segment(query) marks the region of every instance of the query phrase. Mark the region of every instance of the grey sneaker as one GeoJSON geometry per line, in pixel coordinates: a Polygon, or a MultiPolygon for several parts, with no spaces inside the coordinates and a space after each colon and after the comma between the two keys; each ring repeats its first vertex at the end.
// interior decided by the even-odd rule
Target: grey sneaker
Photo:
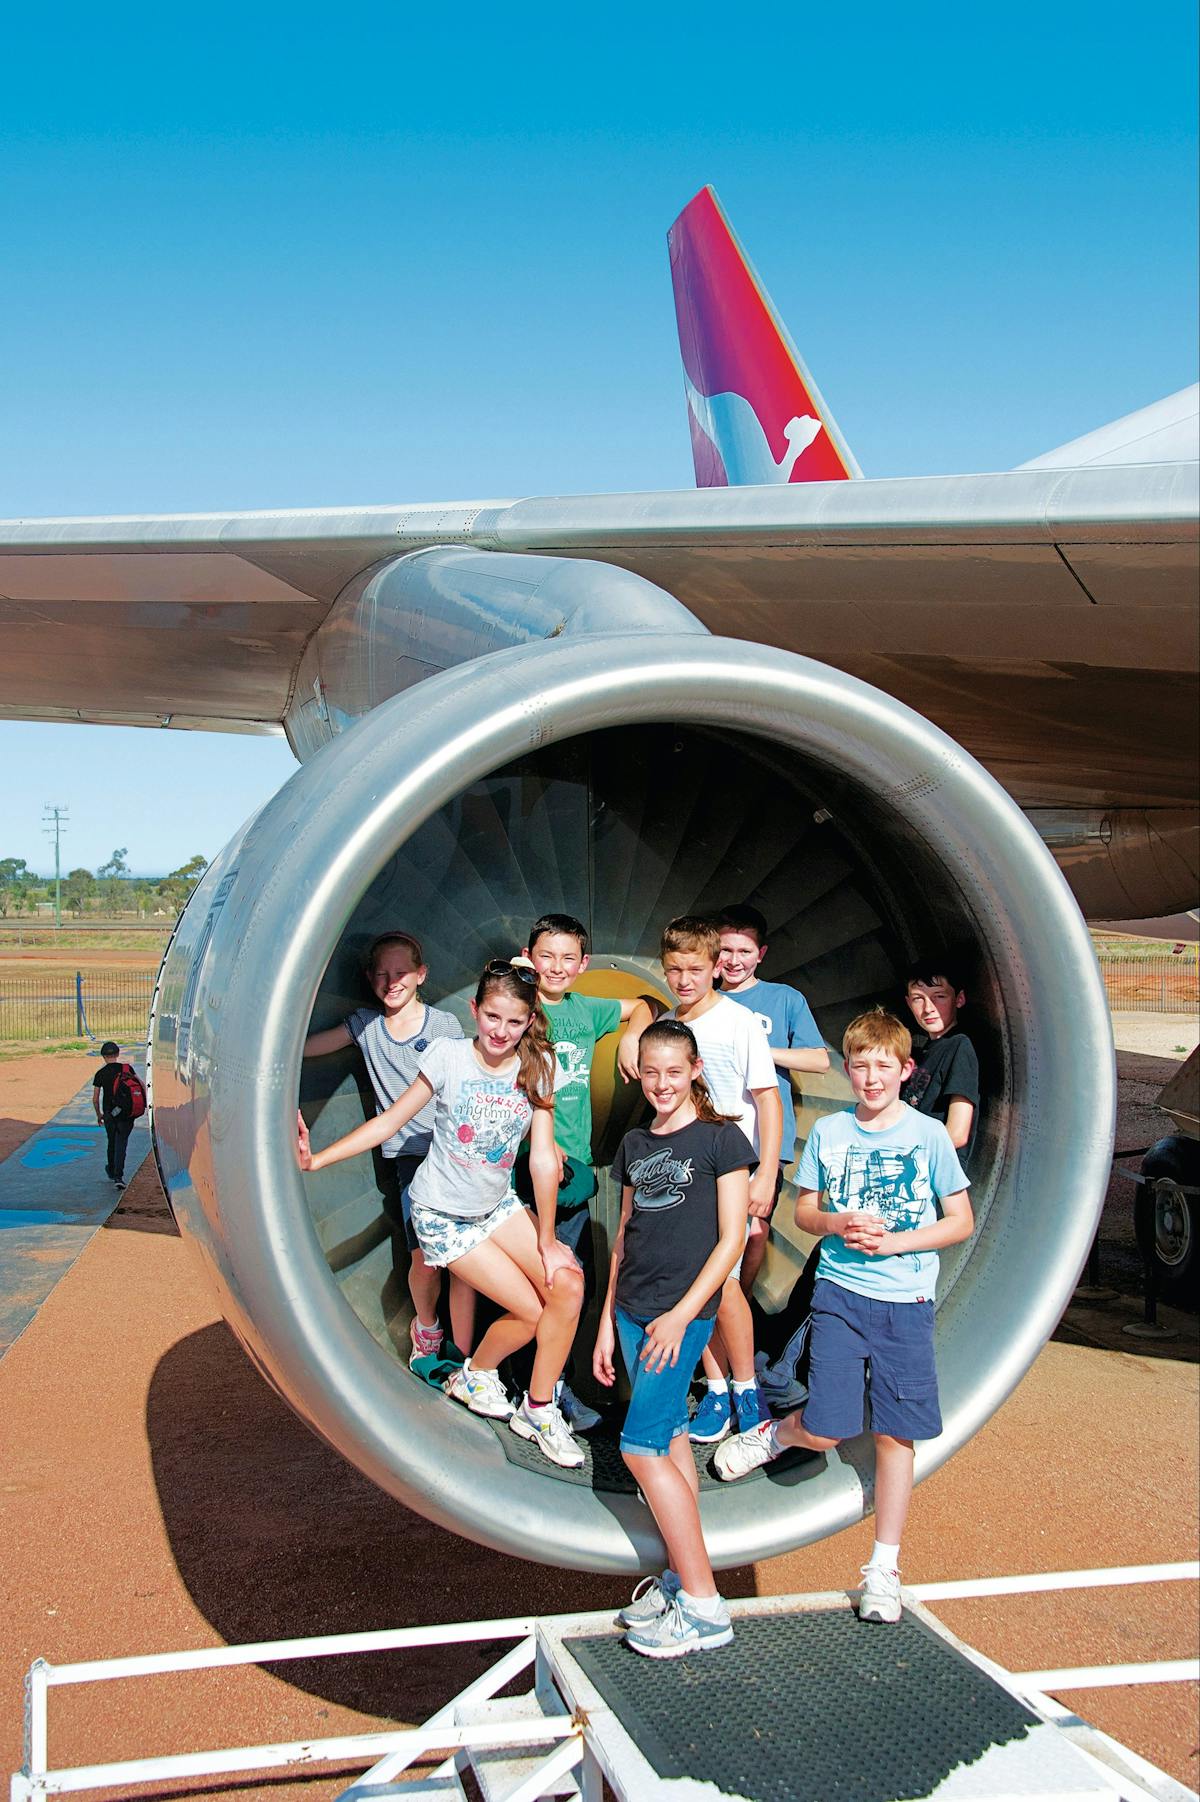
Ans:
{"type": "Polygon", "coordinates": [[[748,1432],[731,1437],[718,1447],[714,1461],[717,1474],[725,1481],[731,1481],[746,1475],[780,1455],[780,1449],[774,1437],[774,1423],[768,1420],[748,1432]]]}
{"type": "Polygon", "coordinates": [[[891,1624],[900,1621],[902,1610],[899,1571],[886,1569],[881,1566],[869,1564],[861,1568],[864,1579],[860,1594],[858,1614],[861,1621],[891,1624]]]}
{"type": "Polygon", "coordinates": [[[576,1396],[565,1380],[560,1379],[555,1387],[554,1400],[567,1424],[574,1433],[588,1432],[601,1423],[601,1414],[576,1396]]]}
{"type": "Polygon", "coordinates": [[[580,1468],[586,1459],[554,1402],[544,1408],[531,1409],[527,1394],[520,1406],[509,1418],[509,1428],[519,1436],[534,1443],[549,1460],[565,1468],[580,1468]]]}
{"type": "Polygon", "coordinates": [[[808,1399],[808,1387],[786,1369],[778,1369],[773,1366],[767,1366],[757,1374],[760,1386],[769,1408],[777,1413],[791,1412],[803,1405],[808,1399]]]}
{"type": "Polygon", "coordinates": [[[625,1628],[641,1627],[652,1622],[664,1613],[679,1591],[680,1581],[676,1573],[666,1569],[661,1575],[655,1575],[642,1579],[635,1589],[631,1601],[620,1610],[617,1616],[618,1623],[625,1628]]]}
{"type": "Polygon", "coordinates": [[[476,1369],[465,1364],[454,1371],[444,1384],[445,1393],[453,1399],[462,1403],[472,1411],[488,1418],[507,1419],[513,1415],[513,1405],[496,1370],[476,1369]]]}
{"type": "Polygon", "coordinates": [[[672,1658],[685,1656],[692,1652],[717,1649],[733,1642],[733,1628],[726,1610],[721,1620],[711,1621],[689,1611],[676,1595],[659,1616],[644,1625],[627,1630],[624,1644],[642,1655],[653,1658],[672,1658]]]}

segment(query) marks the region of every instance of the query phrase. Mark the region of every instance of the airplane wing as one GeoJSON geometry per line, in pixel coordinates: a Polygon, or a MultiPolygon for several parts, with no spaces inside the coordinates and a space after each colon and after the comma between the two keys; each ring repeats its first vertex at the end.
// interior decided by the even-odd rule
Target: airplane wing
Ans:
{"type": "Polygon", "coordinates": [[[1191,805],[1187,748],[1195,742],[1198,464],[1162,464],[414,506],[134,519],[15,521],[0,524],[0,716],[252,731],[276,731],[287,709],[304,647],[348,584],[382,560],[440,543],[600,559],[631,569],[666,588],[715,632],[797,650],[863,677],[931,717],[990,767],[1023,804],[1191,805]]]}

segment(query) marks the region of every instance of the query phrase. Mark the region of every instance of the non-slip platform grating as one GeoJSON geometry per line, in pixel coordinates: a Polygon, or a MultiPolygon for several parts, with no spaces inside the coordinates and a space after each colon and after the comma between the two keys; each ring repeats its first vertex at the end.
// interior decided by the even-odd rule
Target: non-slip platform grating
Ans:
{"type": "Polygon", "coordinates": [[[863,1625],[849,1608],[739,1618],[734,1643],[725,1649],[659,1662],[636,1655],[616,1636],[570,1638],[564,1643],[659,1777],[688,1778],[749,1802],[884,1802],[929,1796],[958,1766],[973,1764],[992,1748],[1024,1739],[1039,1720],[976,1666],[907,1612],[896,1626],[863,1625]]]}

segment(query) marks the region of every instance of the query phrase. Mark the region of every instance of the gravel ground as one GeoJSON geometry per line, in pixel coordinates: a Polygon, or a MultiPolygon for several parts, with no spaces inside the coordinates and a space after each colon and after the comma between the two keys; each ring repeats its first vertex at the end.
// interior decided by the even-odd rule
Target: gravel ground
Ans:
{"type": "MultiPolygon", "coordinates": [[[[20,1760],[21,1681],[33,1656],[59,1661],[311,1633],[616,1605],[628,1591],[623,1581],[552,1570],[492,1554],[433,1527],[383,1495],[301,1427],[260,1378],[218,1318],[194,1256],[176,1234],[151,1163],[0,1365],[0,1412],[8,1448],[0,1487],[0,1777],[20,1760]]],[[[1184,1559],[1196,1556],[1197,1367],[1176,1351],[1151,1357],[1128,1342],[1118,1351],[1087,1343],[1050,1343],[1010,1400],[956,1457],[917,1491],[904,1551],[909,1580],[1184,1559]]],[[[51,1756],[69,1762],[340,1732],[421,1718],[482,1669],[480,1653],[465,1647],[438,1656],[356,1659],[89,1687],[54,1699],[51,1756]]],[[[1195,1588],[1182,1584],[943,1606],[947,1626],[1013,1668],[1190,1655],[1196,1643],[1195,1588]]],[[[1068,1704],[1193,1787],[1197,1784],[1196,1685],[1067,1695],[1068,1704]]],[[[725,1575],[730,1595],[808,1592],[851,1586],[871,1544],[866,1523],[815,1546],[725,1575]]],[[[92,1059],[26,1059],[0,1064],[0,1150],[8,1150],[75,1092],[94,1067],[92,1059]]],[[[326,1770],[312,1777],[162,1786],[154,1794],[314,1802],[338,1787],[326,1770]]],[[[1123,1099],[1142,1109],[1141,1075],[1123,1074],[1123,1099]]]]}

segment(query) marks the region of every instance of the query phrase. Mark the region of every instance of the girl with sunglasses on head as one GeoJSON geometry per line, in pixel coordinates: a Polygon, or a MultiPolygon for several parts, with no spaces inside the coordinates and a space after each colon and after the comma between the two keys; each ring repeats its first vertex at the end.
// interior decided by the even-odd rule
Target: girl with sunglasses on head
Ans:
{"type": "Polygon", "coordinates": [[[698,1480],[689,1436],[688,1389],[714,1325],[722,1288],[743,1250],[750,1175],[757,1156],[737,1121],[716,1111],[703,1076],[696,1038],[684,1023],[665,1018],[643,1031],[638,1046],[640,1085],[655,1114],[652,1123],[625,1134],[610,1172],[623,1191],[620,1224],[612,1249],[609,1288],[596,1335],[593,1374],[607,1388],[615,1382],[615,1354],[618,1343],[633,1391],[620,1438],[620,1451],[654,1517],[668,1552],[668,1569],[644,1581],[618,1617],[630,1648],[653,1658],[671,1658],[726,1645],[734,1638],[728,1609],[716,1588],[701,1526],[698,1480]]]}
{"type": "Polygon", "coordinates": [[[575,1334],[583,1298],[583,1274],[575,1257],[554,1237],[559,1167],[554,1145],[553,1098],[557,1067],[538,1000],[536,972],[500,959],[486,965],[470,1007],[478,1032],[473,1040],[436,1039],[420,1054],[417,1077],[385,1111],[321,1151],[312,1152],[304,1120],[298,1121],[300,1169],[317,1170],[382,1144],[432,1101],[434,1105],[432,1148],[409,1185],[410,1220],[427,1265],[448,1270],[503,1309],[466,1362],[447,1380],[447,1394],[481,1415],[507,1420],[513,1431],[536,1444],[552,1462],[576,1468],[585,1460],[552,1398],[575,1334]],[[515,1409],[497,1372],[499,1364],[533,1339],[537,1348],[528,1391],[515,1409]],[[528,1133],[537,1225],[511,1191],[511,1173],[518,1149],[528,1133]]]}

